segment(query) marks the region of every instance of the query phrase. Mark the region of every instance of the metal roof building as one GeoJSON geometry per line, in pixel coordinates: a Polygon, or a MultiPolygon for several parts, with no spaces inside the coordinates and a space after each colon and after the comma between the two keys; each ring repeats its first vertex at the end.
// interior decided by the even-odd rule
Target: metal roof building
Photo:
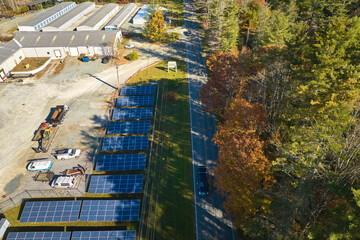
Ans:
{"type": "Polygon", "coordinates": [[[23,59],[25,58],[21,48],[21,45],[17,40],[13,39],[12,40],[6,43],[0,43],[0,82],[4,80],[10,71],[12,69],[23,59]]]}
{"type": "Polygon", "coordinates": [[[47,10],[43,13],[32,19],[19,26],[19,31],[35,31],[40,29],[49,23],[53,21],[62,15],[69,11],[77,5],[73,2],[63,2],[47,10]]]}
{"type": "Polygon", "coordinates": [[[91,2],[83,2],[75,7],[65,14],[52,22],[43,28],[42,27],[42,31],[61,31],[68,27],[69,26],[81,17],[87,13],[95,7],[95,3],[91,2]]]}
{"type": "MultiPolygon", "coordinates": [[[[133,18],[132,21],[133,24],[143,24],[147,23],[148,14],[149,14],[151,10],[149,7],[149,5],[145,4],[136,14],[133,18]]],[[[156,9],[154,10],[158,11],[158,10],[162,11],[164,18],[166,18],[167,9],[162,7],[156,7],[156,9]]]]}
{"type": "Polygon", "coordinates": [[[77,27],[77,31],[87,31],[96,30],[107,21],[118,11],[119,7],[117,4],[110,3],[105,5],[98,10],[83,22],[77,27]]]}
{"type": "Polygon", "coordinates": [[[21,32],[16,35],[15,39],[22,45],[22,49],[26,57],[51,57],[62,58],[66,56],[77,56],[84,54],[89,56],[98,55],[110,55],[116,47],[118,42],[121,38],[121,31],[65,31],[63,32],[21,32]]]}
{"type": "Polygon", "coordinates": [[[129,3],[119,11],[119,13],[113,18],[111,20],[105,27],[105,30],[115,30],[120,28],[130,16],[137,8],[136,4],[134,3],[129,3]]]}

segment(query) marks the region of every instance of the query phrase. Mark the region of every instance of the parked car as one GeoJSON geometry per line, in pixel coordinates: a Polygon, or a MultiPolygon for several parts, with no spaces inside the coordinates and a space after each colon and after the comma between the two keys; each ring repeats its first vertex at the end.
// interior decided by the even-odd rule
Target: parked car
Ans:
{"type": "Polygon", "coordinates": [[[36,160],[32,160],[27,166],[27,170],[32,171],[50,170],[52,166],[52,161],[49,159],[34,159],[36,160]]]}
{"type": "Polygon", "coordinates": [[[81,153],[81,150],[77,149],[67,148],[66,149],[56,150],[53,154],[56,159],[60,159],[63,160],[73,158],[79,157],[81,153]]]}
{"type": "Polygon", "coordinates": [[[191,36],[192,34],[191,30],[187,30],[186,34],[187,36],[191,36]]]}
{"type": "Polygon", "coordinates": [[[70,188],[74,187],[77,181],[77,178],[73,176],[57,176],[51,183],[51,187],[56,188],[70,188]]]}
{"type": "Polygon", "coordinates": [[[135,48],[135,44],[131,42],[131,43],[128,44],[124,47],[127,49],[135,48]]]}
{"type": "Polygon", "coordinates": [[[103,57],[101,60],[101,63],[105,64],[109,63],[110,59],[110,57],[109,56],[105,56],[107,57],[103,57]]]}
{"type": "Polygon", "coordinates": [[[205,166],[199,166],[198,169],[198,189],[199,195],[203,196],[208,195],[209,195],[209,188],[208,177],[207,170],[205,166]]]}

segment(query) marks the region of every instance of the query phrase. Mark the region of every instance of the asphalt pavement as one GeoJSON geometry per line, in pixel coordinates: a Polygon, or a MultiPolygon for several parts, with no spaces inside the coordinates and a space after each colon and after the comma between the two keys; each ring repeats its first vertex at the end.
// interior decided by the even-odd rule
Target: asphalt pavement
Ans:
{"type": "Polygon", "coordinates": [[[196,225],[196,240],[207,240],[211,239],[228,240],[235,239],[231,219],[225,215],[225,212],[222,206],[223,202],[222,197],[218,194],[213,186],[214,177],[212,173],[215,167],[218,153],[216,145],[211,141],[216,131],[216,124],[213,116],[201,111],[204,107],[201,103],[199,95],[202,86],[207,80],[206,68],[204,59],[201,55],[202,49],[199,31],[199,26],[196,20],[195,10],[192,0],[184,0],[185,10],[185,25],[186,29],[191,30],[192,34],[186,38],[186,52],[188,72],[190,107],[191,129],[193,167],[194,177],[196,225]],[[211,176],[210,183],[210,192],[209,196],[199,196],[197,189],[197,167],[201,165],[206,166],[211,176]]]}

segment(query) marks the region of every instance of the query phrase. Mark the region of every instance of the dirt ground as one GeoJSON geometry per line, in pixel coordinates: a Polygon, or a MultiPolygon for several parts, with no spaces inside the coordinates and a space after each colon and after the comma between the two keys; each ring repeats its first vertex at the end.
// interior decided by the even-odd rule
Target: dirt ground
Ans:
{"type": "Polygon", "coordinates": [[[41,58],[27,58],[23,59],[20,63],[13,68],[12,71],[30,71],[38,68],[42,66],[49,58],[43,57],[41,58]],[[26,68],[27,63],[29,67],[30,68],[26,68]]]}
{"type": "MultiPolygon", "coordinates": [[[[57,148],[69,147],[82,149],[83,153],[78,160],[54,161],[54,172],[58,173],[68,168],[72,168],[79,163],[87,169],[89,174],[93,168],[93,161],[94,153],[99,144],[99,140],[103,135],[103,131],[107,118],[110,103],[116,88],[119,84],[117,79],[115,66],[102,64],[100,59],[93,62],[83,63],[74,58],[69,58],[61,74],[53,74],[60,63],[54,62],[50,64],[45,74],[39,78],[35,77],[26,79],[21,83],[12,83],[0,86],[0,167],[0,196],[6,195],[5,200],[25,190],[50,189],[50,185],[32,181],[31,177],[36,174],[25,170],[29,159],[44,158],[53,158],[50,153],[52,149],[57,148]],[[34,132],[47,117],[51,108],[62,104],[68,105],[70,109],[63,124],[62,124],[48,153],[36,153],[31,149],[38,146],[37,142],[31,142],[34,132]]],[[[124,84],[128,78],[141,69],[159,60],[158,56],[139,60],[119,66],[119,83],[124,84]]],[[[85,187],[84,183],[79,189],[84,193],[85,187]]]]}

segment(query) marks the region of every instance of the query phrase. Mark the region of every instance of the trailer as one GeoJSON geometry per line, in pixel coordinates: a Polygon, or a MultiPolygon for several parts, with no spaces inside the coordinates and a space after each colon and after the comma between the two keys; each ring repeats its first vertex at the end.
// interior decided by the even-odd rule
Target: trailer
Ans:
{"type": "Polygon", "coordinates": [[[37,153],[42,152],[46,153],[49,149],[53,141],[58,130],[58,127],[51,127],[49,128],[44,130],[43,135],[42,133],[42,138],[38,141],[39,145],[35,150],[37,153]]]}
{"type": "Polygon", "coordinates": [[[54,172],[50,171],[39,171],[41,172],[37,172],[35,176],[32,178],[36,181],[49,182],[54,178],[55,174],[54,172]]]}
{"type": "Polygon", "coordinates": [[[38,140],[42,139],[43,134],[46,129],[49,128],[50,124],[48,122],[44,122],[40,124],[39,128],[35,131],[34,136],[32,140],[33,141],[40,141],[38,140]]]}
{"type": "Polygon", "coordinates": [[[67,176],[83,175],[84,175],[86,171],[85,168],[79,165],[77,166],[79,167],[73,167],[73,169],[68,169],[63,172],[64,175],[67,176]]]}
{"type": "Polygon", "coordinates": [[[64,119],[66,114],[69,110],[69,107],[66,105],[57,105],[53,113],[50,118],[50,120],[51,124],[56,125],[58,125],[62,123],[64,119]]]}

